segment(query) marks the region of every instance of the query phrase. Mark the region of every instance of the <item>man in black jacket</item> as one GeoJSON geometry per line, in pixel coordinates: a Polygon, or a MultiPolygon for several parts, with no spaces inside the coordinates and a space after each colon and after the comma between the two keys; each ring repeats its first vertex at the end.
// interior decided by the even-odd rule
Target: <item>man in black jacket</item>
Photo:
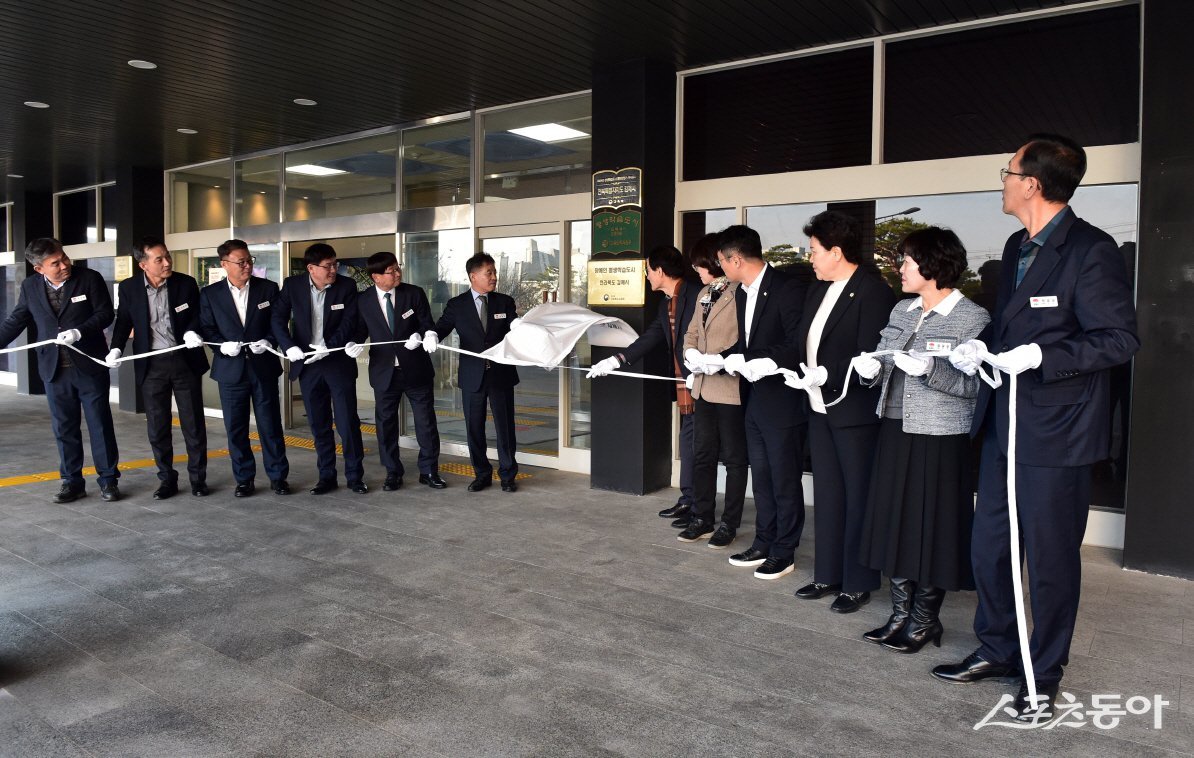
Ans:
{"type": "Polygon", "coordinates": [[[378,252],[368,259],[366,268],[375,284],[360,294],[355,342],[348,343],[345,352],[354,359],[364,351],[364,346],[357,343],[370,339],[369,378],[375,393],[376,420],[380,457],[387,472],[383,490],[396,491],[403,483],[404,468],[399,456],[399,422],[400,404],[404,393],[410,406],[420,450],[418,458],[419,482],[434,489],[444,489],[447,483],[438,474],[440,441],[434,407],[433,368],[428,352],[416,348],[421,347],[421,335],[433,328],[429,303],[423,288],[401,282],[402,271],[393,252],[378,252]],[[399,341],[405,344],[378,344],[399,341]]]}
{"type": "Polygon", "coordinates": [[[6,345],[30,326],[36,341],[53,338],[56,342],[36,348],[39,375],[43,378],[60,459],[61,491],[53,498],[56,503],[69,503],[85,495],[81,417],[86,416],[93,458],[103,499],[111,502],[120,498],[117,482],[120,475],[117,467],[118,453],[109,401],[110,378],[108,368],[100,362],[108,347],[103,332],[113,319],[113,308],[107,285],[98,272],[73,268],[60,242],[51,238],[37,238],[28,245],[24,255],[37,274],[23,280],[17,305],[0,326],[0,345],[6,345]]]}
{"type": "Polygon", "coordinates": [[[226,279],[206,286],[200,291],[200,333],[206,341],[220,343],[219,350],[214,352],[211,378],[218,383],[221,407],[228,439],[229,455],[236,483],[235,497],[249,497],[255,492],[256,463],[249,439],[250,403],[255,418],[262,450],[264,466],[274,494],[285,495],[290,492],[287,480],[289,469],[281,420],[278,381],[282,371],[281,360],[268,350],[277,343],[272,336],[271,311],[280,289],[273,281],[252,275],[254,261],[244,240],[231,239],[216,248],[226,279]]]}
{"type": "MultiPolygon", "coordinates": [[[[515,458],[514,387],[520,381],[515,367],[471,356],[460,355],[457,382],[462,394],[470,456],[476,478],[467,488],[472,493],[491,486],[493,467],[488,459],[485,430],[486,404],[491,408],[496,432],[501,486],[504,492],[516,492],[517,463],[515,458]]],[[[440,341],[454,330],[459,334],[460,348],[474,352],[481,352],[502,342],[517,314],[514,299],[496,291],[497,277],[494,259],[486,253],[478,253],[465,261],[471,289],[447,301],[443,313],[433,329],[425,332],[423,344],[428,353],[435,352],[440,341]]]]}
{"type": "Polygon", "coordinates": [[[200,378],[209,366],[202,339],[197,332],[199,325],[199,290],[195,279],[185,274],[173,272],[171,255],[162,239],[153,236],[141,239],[133,248],[133,257],[141,270],[118,285],[119,302],[108,361],[114,368],[132,335],[134,355],[186,344],[187,348],[134,361],[135,377],[144,399],[148,437],[158,471],[160,485],[153,495],[155,500],[167,499],[178,492],[177,473],[174,468],[171,397],[177,402],[180,423],[187,451],[190,486],[193,496],[206,496],[207,439],[200,378]]]}

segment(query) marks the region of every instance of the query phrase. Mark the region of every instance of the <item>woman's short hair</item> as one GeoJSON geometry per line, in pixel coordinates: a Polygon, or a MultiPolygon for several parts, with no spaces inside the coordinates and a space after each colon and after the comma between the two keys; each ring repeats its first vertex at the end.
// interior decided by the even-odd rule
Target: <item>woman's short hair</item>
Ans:
{"type": "Polygon", "coordinates": [[[718,256],[720,235],[716,233],[710,233],[703,236],[694,243],[690,253],[691,266],[707,269],[714,278],[724,276],[724,272],[720,264],[718,256]]]}
{"type": "Polygon", "coordinates": [[[934,280],[939,289],[956,287],[967,267],[967,253],[959,237],[951,230],[934,226],[910,232],[899,244],[898,253],[901,258],[910,257],[917,263],[921,276],[928,280],[934,280]]]}

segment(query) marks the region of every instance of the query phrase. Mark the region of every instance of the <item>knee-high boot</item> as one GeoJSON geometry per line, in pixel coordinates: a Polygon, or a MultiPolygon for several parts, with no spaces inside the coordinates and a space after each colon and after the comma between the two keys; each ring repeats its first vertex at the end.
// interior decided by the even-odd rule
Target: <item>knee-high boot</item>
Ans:
{"type": "Polygon", "coordinates": [[[939,648],[943,630],[939,617],[939,613],[946,593],[944,589],[923,585],[919,585],[915,593],[909,619],[900,633],[882,644],[887,648],[903,653],[915,653],[931,641],[939,648]]]}
{"type": "Polygon", "coordinates": [[[878,644],[886,642],[894,637],[902,631],[908,620],[916,585],[912,580],[894,577],[890,578],[890,588],[893,612],[884,626],[864,633],[863,638],[870,642],[878,644]]]}

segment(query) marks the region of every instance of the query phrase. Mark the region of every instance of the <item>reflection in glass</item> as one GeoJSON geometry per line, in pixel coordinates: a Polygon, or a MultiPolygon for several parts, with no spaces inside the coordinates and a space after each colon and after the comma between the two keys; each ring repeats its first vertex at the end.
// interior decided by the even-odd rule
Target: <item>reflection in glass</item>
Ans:
{"type": "Polygon", "coordinates": [[[719,231],[735,223],[736,215],[735,208],[684,212],[681,219],[681,240],[682,252],[687,254],[698,239],[706,234],[719,231]]]}
{"type": "Polygon", "coordinates": [[[95,188],[56,196],[58,239],[65,245],[92,243],[99,241],[97,225],[97,193],[95,188]]]}
{"type": "Polygon", "coordinates": [[[230,205],[232,162],[226,160],[169,173],[171,231],[175,233],[230,228],[232,222],[230,205]]]}
{"type": "Polygon", "coordinates": [[[591,97],[587,96],[557,100],[487,114],[483,117],[484,141],[484,171],[483,201],[549,196],[589,191],[591,176],[591,97]]]}
{"type": "MultiPolygon", "coordinates": [[[[591,382],[583,372],[569,370],[562,372],[569,404],[567,447],[589,449],[591,445],[591,382]]],[[[568,301],[587,307],[587,265],[591,255],[591,220],[572,222],[570,226],[571,250],[570,261],[571,283],[568,301]]],[[[582,338],[577,344],[573,353],[565,360],[564,365],[576,367],[591,365],[591,351],[587,338],[582,338]]]]}
{"type": "Polygon", "coordinates": [[[111,184],[100,187],[100,213],[103,230],[102,241],[116,241],[117,211],[117,185],[111,184]]]}
{"type": "Polygon", "coordinates": [[[285,221],[296,221],[396,211],[397,151],[398,134],[388,134],[287,153],[285,182],[286,190],[285,221]]]}
{"type": "MultiPolygon", "coordinates": [[[[17,272],[17,264],[0,265],[0,313],[9,314],[15,306],[19,297],[19,284],[16,280],[17,272]]],[[[0,354],[0,371],[16,371],[16,360],[13,353],[0,354]]],[[[0,208],[0,212],[7,210],[0,208]]]]}
{"type": "Polygon", "coordinates": [[[469,173],[472,148],[472,119],[461,120],[407,129],[402,134],[402,180],[403,186],[402,209],[434,207],[469,203],[471,198],[469,173]]]}
{"type": "Polygon", "coordinates": [[[280,166],[282,157],[280,154],[248,159],[236,162],[237,191],[235,220],[236,226],[252,226],[279,223],[279,206],[280,166]]]}
{"type": "Polygon", "coordinates": [[[828,208],[825,203],[806,203],[785,205],[750,207],[745,209],[745,223],[759,232],[765,257],[771,264],[780,267],[803,263],[807,258],[809,240],[802,230],[809,219],[828,208]]]}

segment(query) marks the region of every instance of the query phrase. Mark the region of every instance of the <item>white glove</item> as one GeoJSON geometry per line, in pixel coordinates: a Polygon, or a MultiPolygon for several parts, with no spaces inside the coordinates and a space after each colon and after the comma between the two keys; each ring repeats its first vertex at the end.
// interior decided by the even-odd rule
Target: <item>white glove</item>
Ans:
{"type": "Polygon", "coordinates": [[[684,362],[684,366],[692,373],[704,373],[704,355],[694,348],[688,348],[683,352],[684,362]]]}
{"type": "Polygon", "coordinates": [[[691,391],[693,388],[696,375],[695,373],[691,373],[685,380],[685,385],[687,389],[691,391]]]}
{"type": "Polygon", "coordinates": [[[268,350],[270,346],[269,340],[262,339],[251,343],[247,346],[253,354],[258,355],[262,354],[268,350]]]}
{"type": "Polygon", "coordinates": [[[302,363],[305,359],[303,352],[298,346],[292,346],[285,351],[285,356],[291,363],[302,363]]]}
{"type": "Polygon", "coordinates": [[[817,366],[809,367],[801,362],[800,367],[804,374],[805,384],[805,388],[818,387],[823,386],[826,382],[828,378],[828,373],[826,368],[822,366],[817,366]]]}
{"type": "Polygon", "coordinates": [[[1022,345],[991,357],[991,363],[997,368],[1009,374],[1018,374],[1028,370],[1038,368],[1042,361],[1042,352],[1039,346],[1034,343],[1022,345]]]}
{"type": "Polygon", "coordinates": [[[752,383],[778,372],[778,367],[775,361],[769,358],[758,358],[746,362],[740,372],[742,376],[752,383]]]}
{"type": "Polygon", "coordinates": [[[514,330],[516,328],[522,323],[522,319],[516,317],[511,321],[509,326],[510,330],[514,330]]]}
{"type": "Polygon", "coordinates": [[[985,343],[977,339],[972,339],[955,347],[949,356],[950,363],[958,370],[969,376],[973,376],[977,371],[982,360],[981,356],[987,352],[985,343]]]}
{"type": "Polygon", "coordinates": [[[799,390],[804,390],[808,388],[807,379],[800,376],[798,372],[791,370],[783,369],[784,382],[788,387],[799,390]]]}
{"type": "Polygon", "coordinates": [[[874,379],[880,372],[882,368],[881,361],[864,353],[852,359],[852,364],[855,372],[864,379],[869,380],[874,379]]]}
{"type": "Polygon", "coordinates": [[[724,359],[723,368],[725,372],[731,375],[735,375],[739,373],[746,364],[746,360],[743,354],[732,354],[724,359]]]}
{"type": "Polygon", "coordinates": [[[198,348],[202,347],[204,343],[202,337],[193,331],[186,331],[183,336],[183,344],[188,348],[198,348]]]}
{"type": "Polygon", "coordinates": [[[55,342],[60,345],[66,346],[71,345],[81,339],[81,332],[77,329],[68,329],[70,330],[61,331],[56,335],[55,342]]]}
{"type": "Polygon", "coordinates": [[[707,375],[714,375],[724,369],[725,359],[719,354],[704,354],[702,357],[702,371],[707,375]]]}
{"type": "Polygon", "coordinates": [[[349,358],[355,359],[363,353],[365,349],[364,345],[353,342],[348,342],[345,347],[344,351],[349,358]]]}
{"type": "Polygon", "coordinates": [[[928,373],[931,367],[932,363],[930,358],[916,356],[900,353],[896,353],[892,356],[896,367],[903,371],[909,376],[915,377],[922,376],[928,373]]]}
{"type": "Polygon", "coordinates": [[[221,343],[219,350],[222,354],[229,357],[234,357],[240,354],[241,348],[240,344],[235,341],[225,341],[221,343]]]}
{"type": "Polygon", "coordinates": [[[120,349],[112,348],[105,358],[104,362],[107,367],[111,369],[117,368],[119,364],[118,361],[122,354],[120,349]]]}
{"type": "Polygon", "coordinates": [[[422,346],[422,338],[416,333],[409,336],[404,345],[405,349],[410,350],[415,350],[422,346]]]}
{"type": "Polygon", "coordinates": [[[306,362],[309,364],[327,357],[331,351],[325,346],[311,344],[310,346],[315,352],[307,357],[306,362]]]}
{"type": "Polygon", "coordinates": [[[600,361],[596,364],[592,365],[585,377],[590,378],[606,376],[611,372],[618,369],[621,364],[620,360],[615,356],[611,356],[600,361]]]}
{"type": "Polygon", "coordinates": [[[424,335],[422,344],[427,353],[434,353],[438,348],[438,343],[439,341],[437,333],[433,330],[427,330],[424,335]]]}

